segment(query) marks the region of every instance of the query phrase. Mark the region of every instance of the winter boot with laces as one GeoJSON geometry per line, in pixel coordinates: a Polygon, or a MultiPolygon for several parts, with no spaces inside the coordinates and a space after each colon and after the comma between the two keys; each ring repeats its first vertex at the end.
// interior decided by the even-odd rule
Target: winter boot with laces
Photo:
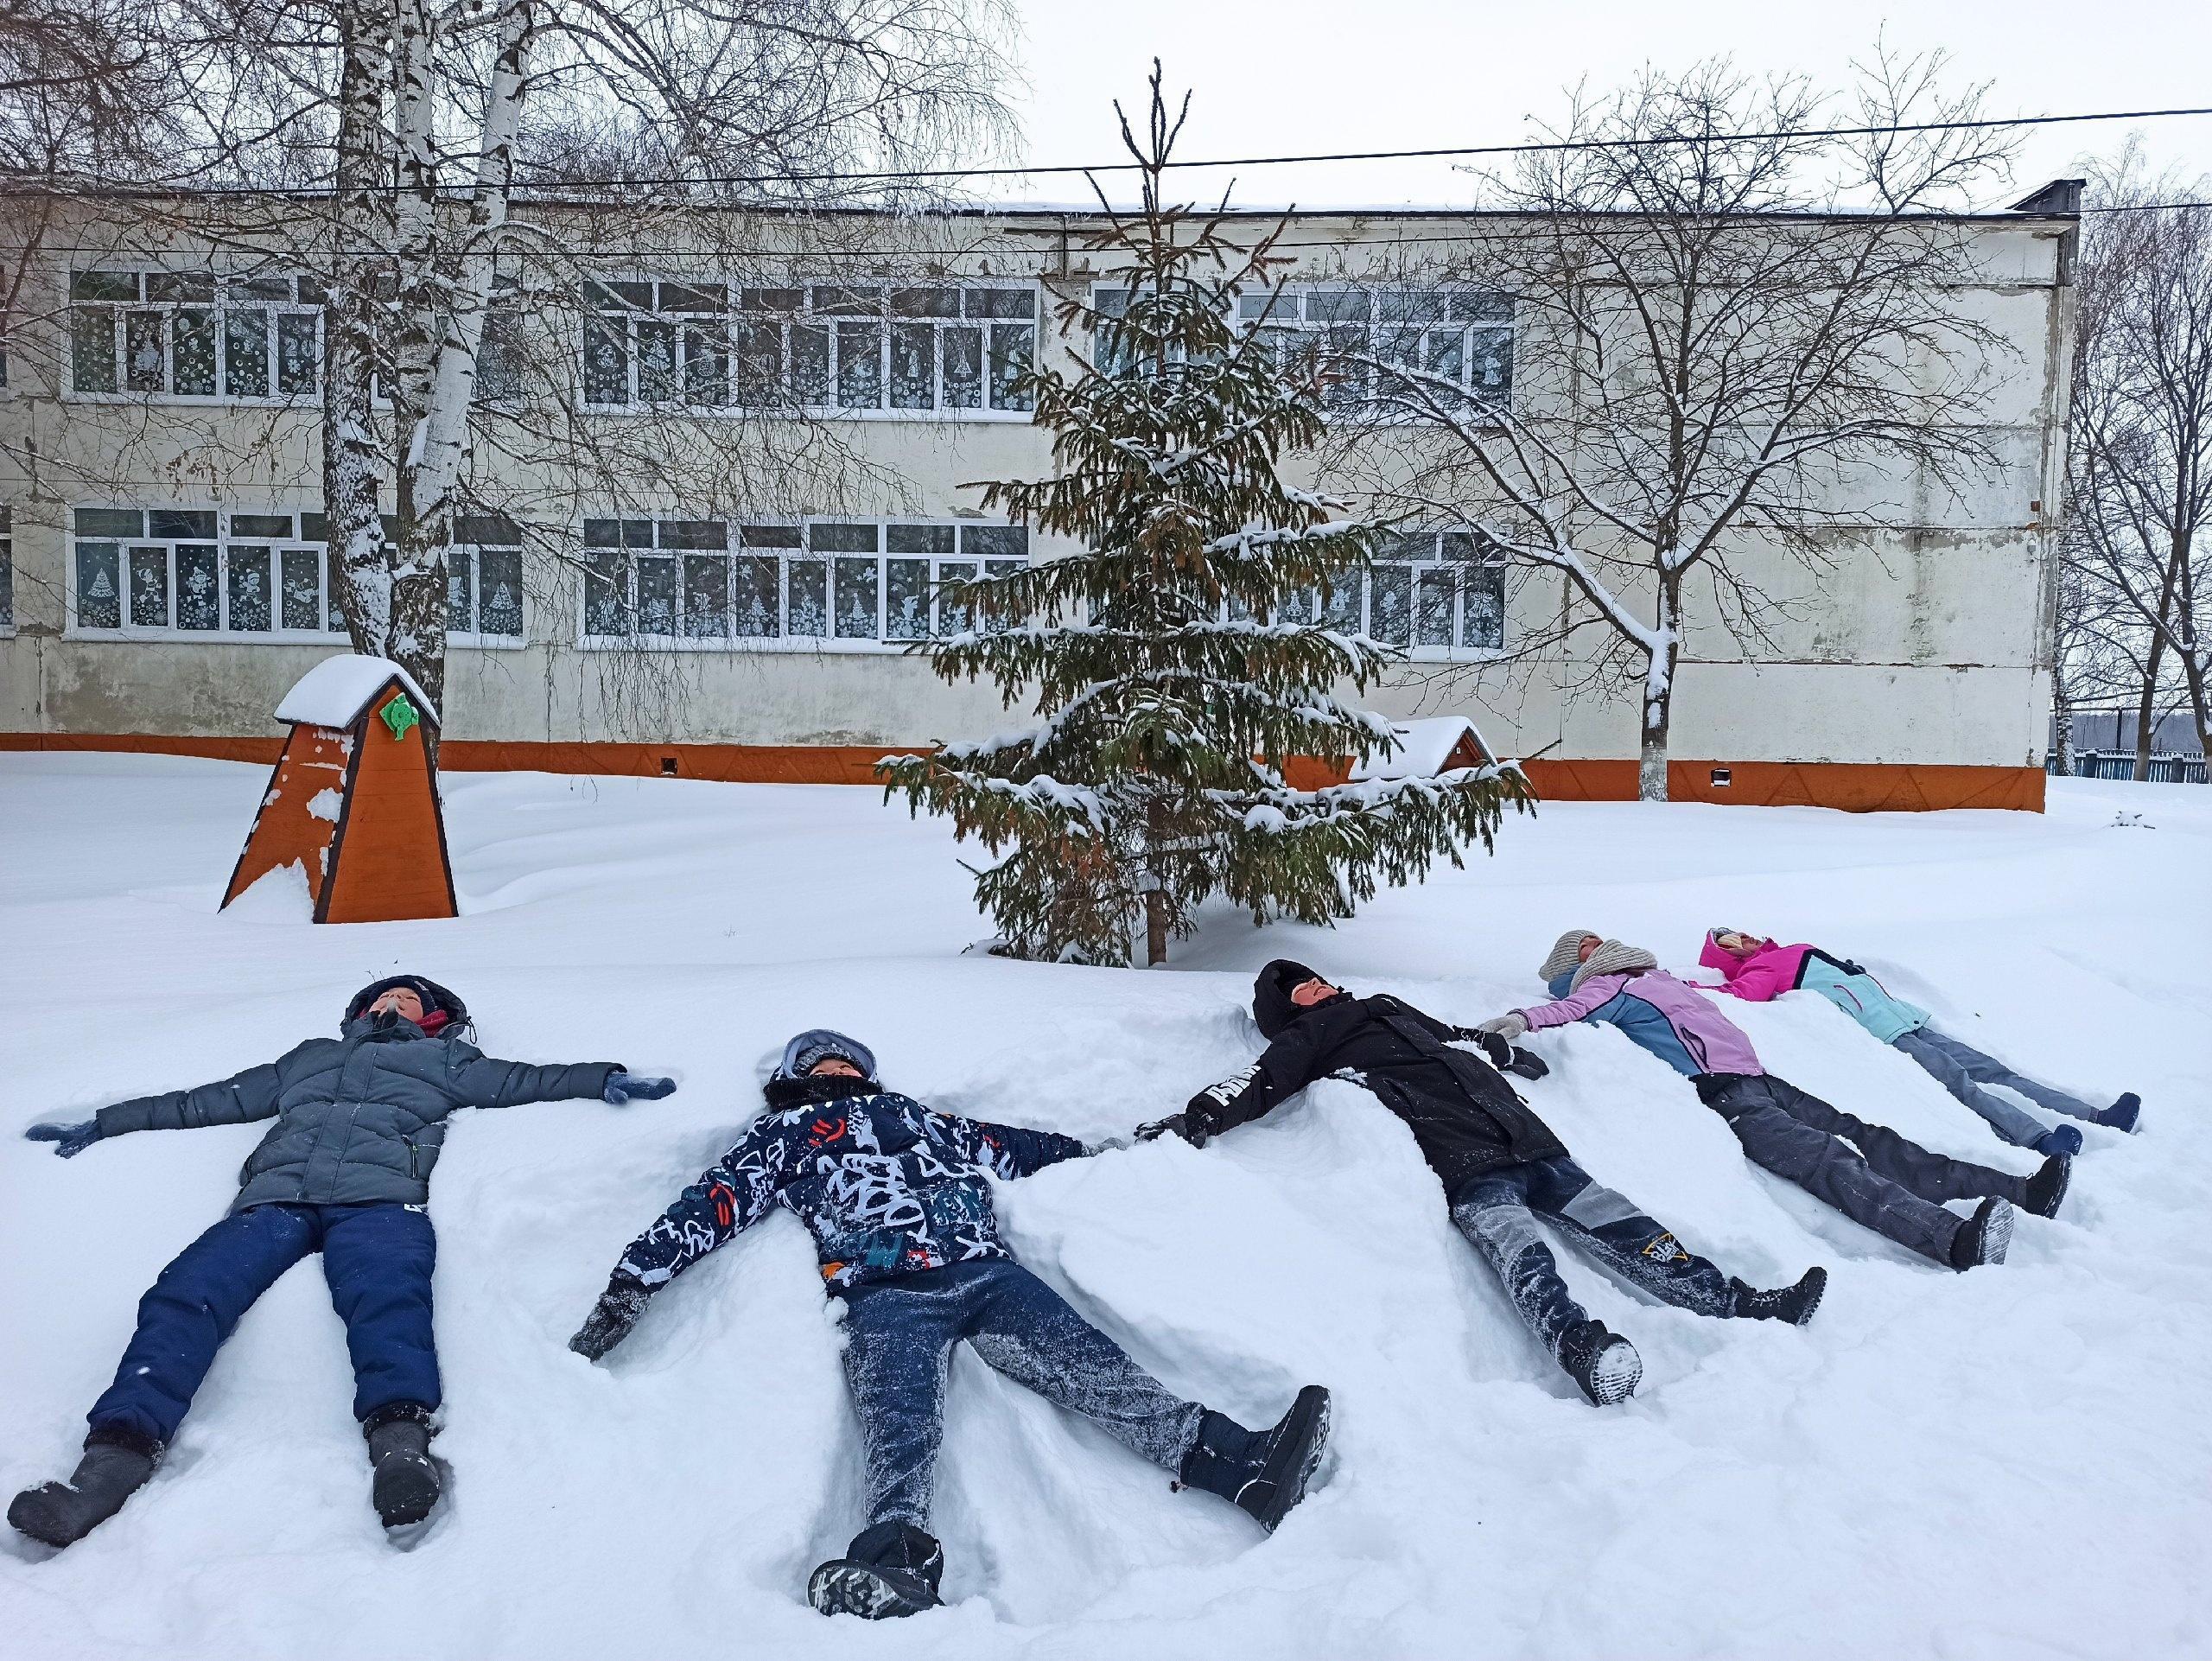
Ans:
{"type": "Polygon", "coordinates": [[[1961,1272],[1975,1266],[2003,1263],[2008,1249],[2014,1222],[2012,1206],[2002,1198],[1986,1198],[1955,1236],[1949,1251],[1950,1266],[1961,1272]]]}
{"type": "Polygon", "coordinates": [[[1208,1409],[1201,1421],[1198,1435],[1180,1464],[1179,1482],[1229,1499],[1272,1532],[1302,1498],[1323,1454],[1329,1429],[1331,1398],[1325,1388],[1311,1384],[1301,1389],[1282,1419],[1266,1431],[1252,1432],[1224,1416],[1208,1409]]]}
{"type": "Polygon", "coordinates": [[[389,1531],[423,1522],[435,1505],[442,1493],[442,1476],[428,1453],[430,1429],[426,1410],[410,1406],[406,1412],[365,1422],[364,1429],[373,1470],[372,1499],[382,1524],[389,1531]]]}
{"type": "Polygon", "coordinates": [[[1738,1279],[1729,1282],[1736,1295],[1732,1314],[1738,1318],[1778,1320],[1800,1327],[1808,1323],[1817,1309],[1826,1289],[1827,1276],[1825,1268],[1815,1266],[1789,1287],[1770,1290],[1758,1289],[1738,1279]]]}
{"type": "Polygon", "coordinates": [[[2063,1156],[2052,1155],[2027,1179],[2021,1204],[2031,1213],[2044,1218],[2055,1217],[2066,1193],[2070,1178],[2070,1161],[2063,1156]]]}
{"type": "Polygon", "coordinates": [[[940,1543],[917,1526],[895,1520],[874,1524],[853,1538],[844,1557],[823,1563],[810,1576],[807,1593],[812,1607],[823,1614],[849,1613],[869,1620],[909,1616],[942,1604],[938,1589],[944,1564],[940,1543]]]}
{"type": "Polygon", "coordinates": [[[1592,1404],[1605,1405],[1619,1403],[1632,1395],[1643,1375],[1640,1356],[1626,1338],[1611,1333],[1600,1321],[1592,1318],[1567,1328],[1559,1340],[1558,1359],[1592,1404]]]}
{"type": "Polygon", "coordinates": [[[160,1461],[162,1444],[111,1439],[96,1431],[86,1441],[82,1456],[67,1484],[49,1482],[18,1493],[8,1509],[7,1520],[16,1529],[32,1538],[57,1548],[71,1545],[121,1510],[127,1499],[148,1480],[160,1461]]]}

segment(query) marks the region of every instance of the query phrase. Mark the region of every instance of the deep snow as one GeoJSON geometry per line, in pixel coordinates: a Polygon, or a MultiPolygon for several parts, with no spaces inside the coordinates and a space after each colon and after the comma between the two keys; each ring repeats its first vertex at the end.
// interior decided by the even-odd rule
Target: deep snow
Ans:
{"type": "MultiPolygon", "coordinates": [[[[561,1104],[459,1117],[435,1186],[450,1504],[413,1550],[394,1550],[374,1522],[339,1326],[315,1267],[296,1269],[241,1325],[157,1478],[116,1520],[66,1554],[0,1546],[0,1620],[11,1656],[583,1658],[714,1652],[918,1657],[2145,1656],[2211,1654],[2202,1581],[2212,1549],[2212,1291],[2206,1287],[2209,995],[2195,962],[2212,915],[2212,792],[2063,781],[2048,817],[1560,805],[1507,824],[1496,857],[1384,896],[1334,932],[1211,917],[1166,973],[1023,965],[958,955],[983,929],[947,835],[861,790],[499,774],[447,780],[460,921],[314,928],[275,890],[214,912],[264,770],[160,757],[2,755],[0,767],[0,1073],[10,1085],[6,1130],[229,1072],[332,1026],[348,992],[401,965],[461,990],[492,1053],[673,1070],[683,1088],[658,1104],[561,1104]],[[1244,1003],[1253,966],[1282,953],[1465,1021],[1541,996],[1533,965],[1572,924],[1648,944],[1679,969],[1715,923],[1813,939],[1860,958],[1958,1034],[2094,1098],[2139,1089],[2146,1130],[2131,1140],[2093,1128],[2062,1220],[2022,1219],[2008,1265],[1959,1277],[1936,1271],[1754,1170],[1681,1080],[1612,1032],[1580,1028],[1533,1041],[1556,1070],[1526,1092],[1589,1167],[1746,1279],[1774,1284],[1822,1261],[1834,1281],[1808,1330],[1709,1321],[1645,1303],[1563,1250],[1577,1293],[1645,1355],[1643,1392],[1606,1412],[1576,1399],[1457,1235],[1407,1133],[1360,1091],[1335,1083],[1201,1151],[1163,1142],[1055,1168],[999,1195],[1016,1251],[1177,1389],[1259,1422],[1311,1378],[1337,1391],[1336,1434],[1320,1487],[1274,1538],[960,1356],[938,1512],[954,1607],[880,1630],[812,1613],[804,1575],[857,1528],[857,1454],[827,1307],[801,1230],[779,1215],[684,1277],[601,1368],[564,1349],[620,1249],[753,1115],[761,1055],[802,1025],[845,1027],[875,1046],[891,1083],[936,1104],[1096,1137],[1161,1114],[1256,1051],[1244,1003]]],[[[66,1163],[11,1135],[0,1144],[0,1492],[66,1472],[144,1282],[223,1207],[258,1126],[122,1138],[66,1163]]],[[[2022,1170],[2034,1163],[1822,1002],[1728,1009],[1786,1077],[1948,1151],[2022,1170]]]]}

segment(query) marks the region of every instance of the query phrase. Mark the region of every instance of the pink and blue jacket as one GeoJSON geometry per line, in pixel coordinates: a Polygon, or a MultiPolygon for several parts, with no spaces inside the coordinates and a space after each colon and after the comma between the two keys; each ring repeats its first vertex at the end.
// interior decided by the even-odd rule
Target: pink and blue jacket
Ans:
{"type": "Polygon", "coordinates": [[[1798,988],[1820,993],[1883,1042],[1894,1043],[1901,1035],[1924,1028],[1932,1019],[1928,1012],[1891,994],[1861,967],[1804,943],[1783,945],[1769,939],[1748,958],[1738,958],[1718,945],[1714,932],[1708,932],[1700,960],[1702,966],[1720,971],[1725,983],[1714,988],[1750,1002],[1766,1002],[1798,988]]]}
{"type": "Polygon", "coordinates": [[[1637,974],[1590,975],[1580,987],[1573,987],[1573,971],[1563,973],[1549,983],[1556,1001],[1518,1010],[1532,1029],[1539,1030],[1582,1020],[1613,1024],[1635,1042],[1686,1076],[1706,1074],[1764,1075],[1763,1068],[1748,1038],[1688,983],[1656,970],[1637,974]]]}

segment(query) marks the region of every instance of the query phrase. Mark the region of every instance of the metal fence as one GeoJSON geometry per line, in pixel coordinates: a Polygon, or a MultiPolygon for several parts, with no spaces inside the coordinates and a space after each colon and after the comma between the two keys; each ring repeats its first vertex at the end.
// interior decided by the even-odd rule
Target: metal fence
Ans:
{"type": "MultiPolygon", "coordinates": [[[[2149,758],[2146,782],[2205,784],[2208,780],[2206,755],[2155,751],[2149,758]]],[[[2104,780],[2133,780],[2136,760],[2134,751],[2101,751],[2075,749],[2071,776],[2104,780]]],[[[2056,750],[2046,753],[2045,773],[2056,775],[2062,772],[2056,750]]]]}

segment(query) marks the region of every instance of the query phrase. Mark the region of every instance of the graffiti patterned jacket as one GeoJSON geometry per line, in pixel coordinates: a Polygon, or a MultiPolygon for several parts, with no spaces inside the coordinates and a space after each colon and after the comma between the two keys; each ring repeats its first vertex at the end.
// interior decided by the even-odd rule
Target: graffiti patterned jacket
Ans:
{"type": "Polygon", "coordinates": [[[833,1290],[977,1259],[1013,1257],[1000,1238],[985,1172],[1014,1180],[1085,1152],[1082,1142],[1057,1134],[969,1120],[938,1112],[868,1081],[841,1077],[787,1081],[744,1136],[625,1250],[618,1270],[655,1289],[781,1206],[796,1214],[813,1236],[823,1279],[833,1290]]]}

